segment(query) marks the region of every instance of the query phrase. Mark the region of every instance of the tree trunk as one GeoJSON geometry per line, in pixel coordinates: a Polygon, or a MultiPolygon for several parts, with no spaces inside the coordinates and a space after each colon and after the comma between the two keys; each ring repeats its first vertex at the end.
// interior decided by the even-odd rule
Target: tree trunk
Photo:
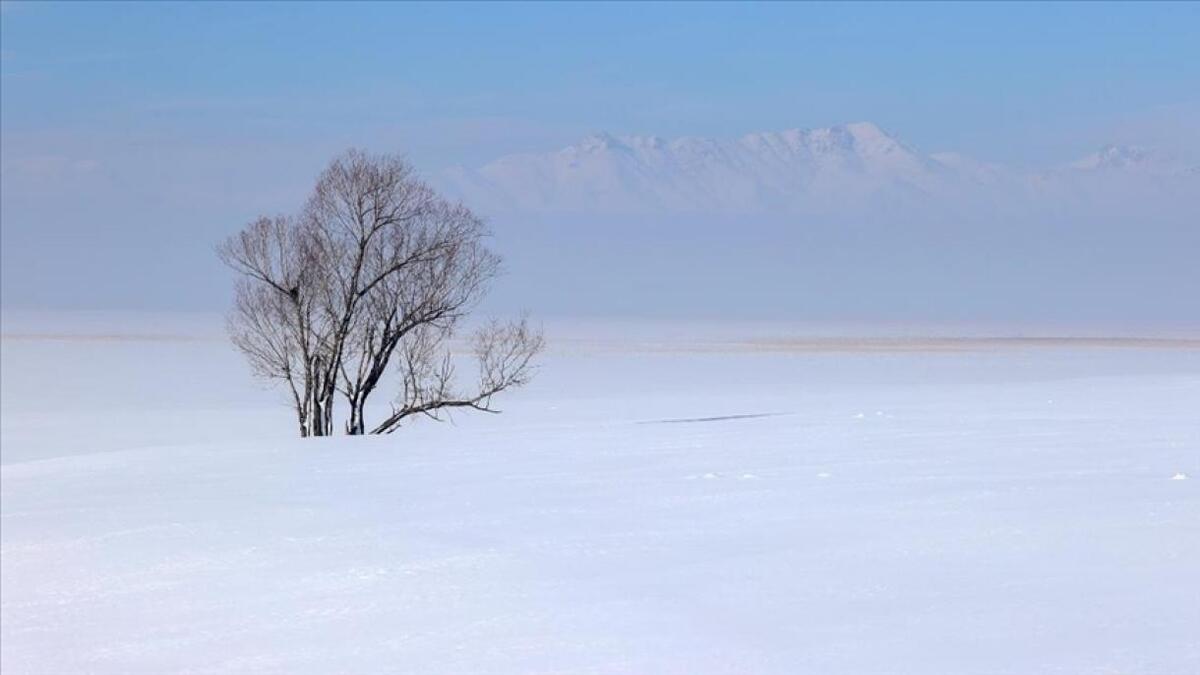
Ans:
{"type": "Polygon", "coordinates": [[[314,393],[311,405],[309,428],[309,432],[311,436],[322,436],[327,435],[323,424],[325,417],[321,402],[318,396],[314,393]]]}
{"type": "Polygon", "coordinates": [[[365,425],[363,417],[362,399],[352,398],[347,401],[349,401],[349,416],[346,427],[346,433],[349,435],[363,435],[365,432],[365,425]]]}

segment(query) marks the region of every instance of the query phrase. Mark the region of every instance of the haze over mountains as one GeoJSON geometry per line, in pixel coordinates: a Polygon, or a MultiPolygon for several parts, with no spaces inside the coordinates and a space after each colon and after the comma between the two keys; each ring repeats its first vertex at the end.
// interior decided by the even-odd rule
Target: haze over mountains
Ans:
{"type": "Polygon", "coordinates": [[[976,205],[979,199],[1025,203],[1073,201],[1177,200],[1200,190],[1200,170],[1159,151],[1133,146],[1109,146],[1063,166],[1023,169],[983,162],[957,153],[925,153],[870,122],[862,122],[823,128],[750,133],[733,140],[687,137],[669,140],[654,136],[615,136],[600,132],[558,151],[507,155],[476,169],[455,167],[438,178],[444,189],[485,211],[551,213],[851,213],[893,208],[976,205]]]}
{"type": "Polygon", "coordinates": [[[951,152],[928,153],[865,121],[819,129],[751,133],[731,140],[597,134],[557,151],[507,155],[476,169],[457,167],[434,177],[438,186],[489,219],[510,265],[500,293],[511,301],[563,313],[858,318],[909,320],[996,320],[1050,325],[1098,322],[1132,334],[1130,322],[1194,325],[1200,312],[1200,170],[1171,156],[1175,149],[1112,145],[1052,166],[1006,166],[951,152]]]}

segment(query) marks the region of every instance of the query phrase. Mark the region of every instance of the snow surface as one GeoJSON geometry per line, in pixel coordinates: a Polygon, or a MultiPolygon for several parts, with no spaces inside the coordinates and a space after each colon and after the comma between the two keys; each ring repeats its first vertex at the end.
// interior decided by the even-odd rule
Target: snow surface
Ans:
{"type": "Polygon", "coordinates": [[[290,421],[276,394],[255,388],[218,334],[152,316],[102,330],[4,323],[2,398],[0,671],[14,673],[306,672],[717,673],[1193,674],[1200,669],[1200,485],[1171,477],[1200,473],[1200,343],[1067,342],[863,343],[747,339],[728,325],[705,335],[613,325],[603,332],[555,327],[540,378],[508,400],[501,416],[459,416],[455,425],[419,424],[387,438],[306,440],[289,439],[290,421]]]}

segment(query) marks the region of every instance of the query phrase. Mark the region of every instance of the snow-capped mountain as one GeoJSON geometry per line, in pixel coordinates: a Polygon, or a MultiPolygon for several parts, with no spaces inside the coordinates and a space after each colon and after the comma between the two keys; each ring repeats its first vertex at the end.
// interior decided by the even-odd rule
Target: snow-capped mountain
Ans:
{"type": "Polygon", "coordinates": [[[1131,170],[1170,175],[1178,174],[1187,170],[1187,166],[1166,154],[1154,149],[1138,146],[1125,146],[1109,145],[1072,163],[1071,168],[1084,171],[1095,170],[1131,170]]]}
{"type": "Polygon", "coordinates": [[[669,140],[654,136],[593,135],[556,152],[507,155],[477,169],[457,167],[446,172],[439,181],[448,192],[486,211],[623,213],[650,212],[824,212],[911,206],[962,198],[980,191],[1032,191],[1040,195],[1055,191],[1059,182],[1073,183],[1067,192],[1078,192],[1076,183],[1094,173],[1134,172],[1153,176],[1198,175],[1156,153],[1141,148],[1109,146],[1062,169],[1023,173],[954,153],[926,154],[867,121],[824,128],[751,133],[732,140],[687,137],[669,140]]]}
{"type": "Polygon", "coordinates": [[[867,122],[821,129],[751,133],[733,141],[690,137],[668,140],[657,137],[594,135],[554,153],[505,156],[475,171],[457,168],[447,176],[451,189],[460,195],[519,210],[554,211],[730,210],[734,211],[792,209],[806,202],[812,207],[845,199],[903,199],[928,192],[941,182],[945,167],[867,122]]]}
{"type": "Polygon", "coordinates": [[[1136,211],[1171,209],[1178,205],[1191,209],[1200,220],[1200,167],[1191,166],[1162,151],[1135,145],[1108,145],[1067,165],[1036,172],[1022,181],[1029,188],[1024,196],[1051,202],[1056,205],[1075,203],[1099,204],[1106,208],[1114,206],[1136,211]]]}

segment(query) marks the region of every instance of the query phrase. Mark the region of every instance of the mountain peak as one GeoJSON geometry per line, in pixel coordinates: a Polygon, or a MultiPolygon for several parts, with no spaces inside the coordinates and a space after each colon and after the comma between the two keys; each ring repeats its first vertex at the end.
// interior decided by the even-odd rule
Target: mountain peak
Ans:
{"type": "Polygon", "coordinates": [[[863,121],[843,125],[841,126],[857,140],[864,141],[894,140],[894,138],[872,122],[863,121]]]}
{"type": "Polygon", "coordinates": [[[1131,145],[1114,145],[1110,144],[1103,147],[1099,150],[1084,157],[1071,164],[1074,168],[1085,169],[1110,168],[1135,166],[1144,164],[1151,160],[1155,153],[1144,147],[1131,145]]]}
{"type": "Polygon", "coordinates": [[[894,154],[916,156],[915,151],[905,144],[873,123],[869,122],[858,122],[844,125],[836,128],[843,129],[853,140],[854,147],[860,154],[869,155],[887,155],[894,154]]]}
{"type": "Polygon", "coordinates": [[[607,132],[601,131],[588,135],[578,144],[578,148],[586,152],[592,152],[617,148],[622,145],[621,141],[607,132]]]}
{"type": "Polygon", "coordinates": [[[1110,144],[1070,164],[1070,169],[1100,171],[1129,170],[1148,173],[1165,174],[1186,173],[1189,168],[1172,156],[1152,148],[1136,145],[1116,145],[1110,144]]]}

